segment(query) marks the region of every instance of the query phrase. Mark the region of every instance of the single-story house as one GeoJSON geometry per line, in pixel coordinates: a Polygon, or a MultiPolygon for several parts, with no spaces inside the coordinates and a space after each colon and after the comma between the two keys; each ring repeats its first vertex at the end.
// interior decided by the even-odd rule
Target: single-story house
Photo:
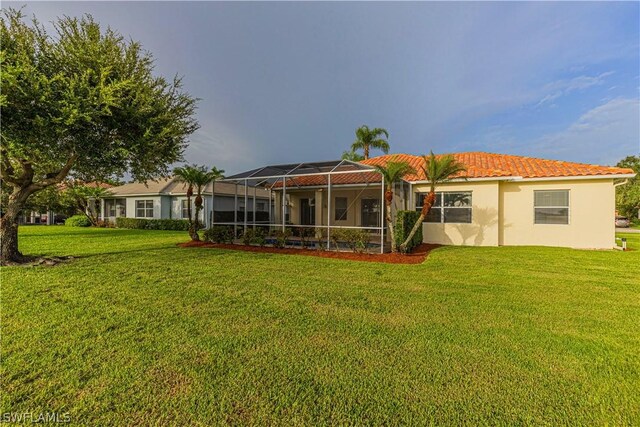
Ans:
{"type": "MultiPolygon", "coordinates": [[[[111,194],[101,200],[101,219],[112,221],[119,217],[154,219],[188,219],[187,190],[187,185],[172,177],[143,183],[130,183],[108,189],[111,194]]],[[[269,222],[269,212],[271,211],[270,192],[262,187],[241,185],[223,182],[216,182],[207,184],[202,193],[204,201],[202,210],[199,219],[207,226],[212,225],[212,219],[217,222],[232,221],[244,222],[245,214],[248,221],[269,222]]],[[[192,209],[194,209],[195,194],[191,199],[192,209]]]]}
{"type": "MultiPolygon", "coordinates": [[[[635,173],[630,169],[482,152],[453,153],[455,159],[467,166],[465,175],[437,187],[437,201],[422,225],[424,243],[483,246],[520,245],[536,245],[580,248],[611,249],[615,241],[615,180],[633,177],[635,173]]],[[[429,191],[429,184],[421,168],[423,157],[406,154],[389,154],[358,162],[340,161],[267,166],[228,177],[225,183],[260,186],[273,193],[275,201],[271,227],[315,227],[329,243],[330,229],[351,228],[370,230],[372,241],[378,240],[381,250],[388,246],[388,239],[385,235],[382,177],[371,165],[382,165],[389,161],[407,161],[417,172],[395,184],[393,210],[421,209],[424,194],[429,191]]],[[[252,226],[234,221],[235,226],[252,226]]]]}

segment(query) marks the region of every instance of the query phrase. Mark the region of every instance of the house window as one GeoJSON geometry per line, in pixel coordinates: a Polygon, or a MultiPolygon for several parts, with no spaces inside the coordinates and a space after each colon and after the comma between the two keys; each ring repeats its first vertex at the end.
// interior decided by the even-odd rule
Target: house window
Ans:
{"type": "Polygon", "coordinates": [[[348,199],[345,197],[335,197],[335,221],[343,221],[347,220],[348,199]]]}
{"type": "Polygon", "coordinates": [[[257,202],[256,206],[257,211],[261,211],[262,212],[266,211],[265,206],[266,208],[266,203],[264,202],[257,202]]]}
{"type": "Polygon", "coordinates": [[[183,219],[187,219],[189,218],[188,205],[188,199],[187,201],[186,199],[181,201],[181,218],[183,219]]]}
{"type": "Polygon", "coordinates": [[[136,218],[153,218],[153,200],[136,200],[136,218]]]}
{"type": "Polygon", "coordinates": [[[116,200],[112,199],[106,199],[104,203],[105,203],[105,213],[106,217],[116,217],[116,200]]]}
{"type": "Polygon", "coordinates": [[[534,191],[534,224],[569,224],[569,190],[553,190],[549,191],[534,191]]]}
{"type": "MultiPolygon", "coordinates": [[[[425,222],[432,223],[472,223],[472,192],[436,192],[436,199],[433,206],[425,218],[425,222]]],[[[427,193],[415,193],[416,211],[421,211],[423,204],[423,200],[427,193]]]]}
{"type": "Polygon", "coordinates": [[[116,217],[126,217],[126,200],[124,199],[117,199],[115,204],[116,210],[116,217]]]}

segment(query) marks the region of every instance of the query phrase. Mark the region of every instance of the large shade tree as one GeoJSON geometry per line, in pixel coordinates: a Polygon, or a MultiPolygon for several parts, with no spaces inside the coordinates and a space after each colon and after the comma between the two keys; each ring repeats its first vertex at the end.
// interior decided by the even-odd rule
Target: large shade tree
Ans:
{"type": "Polygon", "coordinates": [[[640,156],[627,156],[616,165],[619,167],[626,168],[630,168],[636,173],[636,177],[627,180],[626,184],[616,187],[616,205],[619,213],[628,217],[640,219],[640,156]]]}
{"type": "Polygon", "coordinates": [[[370,129],[368,126],[364,125],[355,130],[356,138],[351,147],[351,152],[354,153],[359,150],[362,150],[364,159],[368,159],[369,157],[370,149],[378,149],[384,152],[385,154],[389,152],[390,147],[388,142],[389,134],[387,130],[383,128],[376,128],[370,129]]]}
{"type": "Polygon", "coordinates": [[[392,252],[397,252],[397,244],[395,238],[395,231],[394,222],[392,216],[392,206],[394,194],[393,189],[395,184],[408,174],[415,173],[415,171],[408,163],[400,161],[390,161],[383,165],[374,165],[374,167],[381,175],[384,179],[385,189],[385,196],[386,218],[388,228],[391,241],[391,246],[392,252]]]}
{"type": "Polygon", "coordinates": [[[188,231],[190,236],[193,241],[200,241],[198,231],[200,227],[199,220],[199,215],[203,208],[203,201],[202,192],[209,183],[215,183],[215,181],[223,177],[224,170],[220,170],[215,167],[208,171],[206,166],[199,166],[195,165],[187,166],[179,167],[174,169],[174,175],[177,181],[185,183],[187,187],[186,195],[187,197],[187,213],[189,225],[188,231]],[[194,189],[196,195],[194,203],[195,209],[194,215],[192,215],[192,208],[191,199],[194,194],[194,189]]]}
{"type": "Polygon", "coordinates": [[[104,29],[88,15],[81,18],[66,17],[56,20],[53,34],[49,34],[36,20],[26,21],[20,10],[6,9],[0,18],[1,32],[1,84],[2,130],[0,154],[1,178],[10,191],[0,224],[2,262],[25,260],[18,250],[18,215],[31,195],[62,182],[68,176],[85,181],[102,180],[128,173],[136,180],[142,181],[167,174],[169,166],[182,158],[188,136],[199,127],[195,118],[196,100],[182,90],[180,79],[167,80],[153,74],[154,61],[150,53],[143,50],[139,43],[126,39],[110,28],[104,29]]]}
{"type": "Polygon", "coordinates": [[[459,162],[451,155],[437,156],[431,151],[429,156],[423,156],[423,164],[421,168],[430,186],[429,192],[425,195],[420,215],[407,237],[400,247],[401,252],[405,252],[408,244],[410,243],[419,227],[421,227],[424,220],[435,203],[436,199],[436,187],[453,179],[461,178],[466,169],[465,165],[459,162]]]}

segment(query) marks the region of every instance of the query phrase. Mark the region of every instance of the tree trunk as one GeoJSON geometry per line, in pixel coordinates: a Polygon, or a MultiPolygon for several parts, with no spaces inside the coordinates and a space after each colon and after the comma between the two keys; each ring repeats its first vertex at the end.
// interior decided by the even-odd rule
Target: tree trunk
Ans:
{"type": "Polygon", "coordinates": [[[3,264],[9,262],[24,262],[29,259],[23,256],[18,249],[18,217],[23,208],[28,196],[33,192],[28,188],[16,188],[9,197],[5,214],[0,220],[0,263],[3,264]]]}
{"type": "Polygon", "coordinates": [[[421,214],[404,242],[401,244],[400,249],[404,253],[408,244],[410,243],[418,229],[418,228],[422,226],[422,223],[432,207],[435,202],[435,191],[431,190],[424,198],[423,205],[421,212],[421,214]]]}
{"type": "Polygon", "coordinates": [[[199,223],[199,213],[201,209],[196,206],[195,211],[195,215],[194,220],[190,228],[190,236],[193,242],[194,241],[200,241],[199,234],[198,235],[199,223]]]}
{"type": "MultiPolygon", "coordinates": [[[[199,236],[197,232],[197,217],[195,222],[192,218],[191,197],[188,190],[187,194],[187,198],[188,208],[187,206],[189,228],[188,231],[190,238],[194,241],[200,241],[199,236]]],[[[197,216],[197,209],[196,211],[196,218],[197,216]]]]}
{"type": "Polygon", "coordinates": [[[393,224],[391,212],[392,212],[391,204],[386,203],[386,216],[389,233],[391,241],[391,251],[393,252],[397,252],[397,247],[395,239],[395,232],[393,224]]]}
{"type": "Polygon", "coordinates": [[[365,160],[369,158],[369,146],[365,144],[364,147],[363,152],[364,150],[364,158],[365,160]]]}
{"type": "Polygon", "coordinates": [[[395,239],[395,230],[394,225],[392,219],[392,211],[393,191],[391,190],[391,186],[388,186],[385,192],[385,200],[384,200],[386,208],[386,215],[387,225],[389,230],[389,234],[391,241],[391,248],[392,252],[397,252],[397,247],[395,239]]]}

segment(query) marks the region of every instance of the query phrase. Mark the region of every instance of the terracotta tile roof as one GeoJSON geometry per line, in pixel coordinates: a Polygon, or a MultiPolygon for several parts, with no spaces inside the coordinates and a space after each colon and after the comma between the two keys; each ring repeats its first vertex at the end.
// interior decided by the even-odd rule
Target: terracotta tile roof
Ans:
{"type": "MultiPolygon", "coordinates": [[[[621,168],[586,164],[519,156],[480,152],[452,153],[456,160],[467,165],[467,170],[463,175],[468,178],[490,178],[511,177],[534,178],[572,177],[634,174],[633,170],[621,168]]],[[[409,163],[418,173],[404,177],[406,181],[415,181],[426,180],[421,167],[423,160],[422,156],[403,154],[389,154],[372,158],[361,162],[368,165],[382,165],[390,161],[403,161],[409,163]]],[[[332,184],[357,184],[367,182],[380,182],[379,174],[372,172],[335,175],[332,176],[332,184]]],[[[323,175],[303,176],[287,180],[287,187],[327,185],[327,177],[323,175]]],[[[281,183],[275,183],[275,188],[281,187],[281,183]]]]}
{"type": "MultiPolygon", "coordinates": [[[[633,170],[629,169],[569,162],[511,155],[498,154],[482,152],[466,152],[462,153],[453,153],[454,158],[468,167],[464,176],[471,178],[486,178],[515,176],[525,178],[574,177],[604,175],[615,175],[634,174],[633,170]]],[[[371,165],[378,164],[386,164],[389,160],[407,162],[419,173],[404,178],[409,181],[424,180],[424,174],[420,167],[423,163],[422,157],[404,154],[396,155],[383,155],[363,161],[362,163],[371,165]]]]}

